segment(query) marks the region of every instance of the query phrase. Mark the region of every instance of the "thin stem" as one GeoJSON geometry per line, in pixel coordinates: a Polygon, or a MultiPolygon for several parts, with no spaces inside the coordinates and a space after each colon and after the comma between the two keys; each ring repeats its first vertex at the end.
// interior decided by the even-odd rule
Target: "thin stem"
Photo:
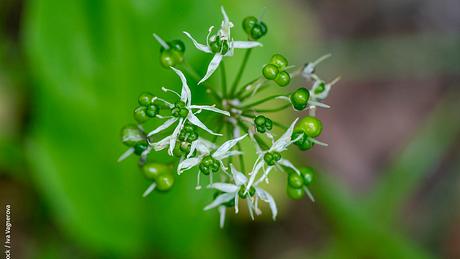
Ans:
{"type": "Polygon", "coordinates": [[[245,91],[247,87],[251,85],[256,83],[257,81],[261,80],[262,77],[259,77],[243,85],[234,96],[234,97],[238,98],[239,97],[243,94],[244,94],[245,91]]]}
{"type": "Polygon", "coordinates": [[[291,105],[289,102],[288,104],[286,104],[280,107],[271,109],[255,109],[252,111],[260,113],[265,113],[276,112],[281,111],[292,106],[291,105]]]}
{"type": "MultiPolygon", "coordinates": [[[[229,121],[227,124],[227,138],[230,139],[228,140],[233,139],[233,126],[229,121]]],[[[231,156],[229,157],[228,158],[228,162],[227,164],[229,168],[232,161],[232,156],[231,156]]]]}
{"type": "Polygon", "coordinates": [[[285,94],[278,94],[276,95],[269,96],[260,100],[243,106],[238,108],[243,110],[246,109],[262,104],[268,101],[270,101],[278,97],[288,96],[285,94]]]}
{"type": "Polygon", "coordinates": [[[227,96],[227,85],[226,74],[225,65],[223,61],[222,61],[220,65],[221,76],[222,86],[222,94],[223,98],[226,98],[227,96]]]}
{"type": "MultiPolygon", "coordinates": [[[[216,132],[218,133],[222,133],[221,132],[225,124],[223,123],[219,123],[219,124],[218,128],[216,132]]],[[[219,136],[215,135],[214,134],[212,141],[212,143],[216,143],[216,141],[219,136]]]]}
{"type": "Polygon", "coordinates": [[[245,55],[239,70],[235,79],[231,87],[230,93],[229,96],[231,97],[233,96],[240,81],[245,68],[248,60],[250,56],[252,49],[250,48],[246,50],[245,55]]]}
{"type": "MultiPolygon", "coordinates": [[[[245,172],[245,167],[243,154],[240,154],[239,156],[240,166],[240,170],[241,172],[245,172]]],[[[237,146],[238,151],[242,152],[241,144],[238,141],[237,146]]]]}

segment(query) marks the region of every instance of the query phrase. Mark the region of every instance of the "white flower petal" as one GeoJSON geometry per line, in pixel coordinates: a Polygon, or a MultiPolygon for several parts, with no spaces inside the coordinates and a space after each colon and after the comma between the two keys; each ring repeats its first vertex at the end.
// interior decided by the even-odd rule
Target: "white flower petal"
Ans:
{"type": "Polygon", "coordinates": [[[209,65],[205,76],[200,80],[198,84],[200,84],[208,79],[215,71],[218,67],[223,57],[220,53],[216,53],[211,61],[209,65]]]}
{"type": "Polygon", "coordinates": [[[233,178],[234,181],[236,185],[240,186],[245,184],[248,180],[246,176],[242,173],[237,170],[233,165],[232,163],[231,165],[230,165],[233,178]]]}
{"type": "Polygon", "coordinates": [[[184,119],[180,118],[182,119],[179,119],[179,122],[172,134],[170,135],[169,144],[168,154],[171,156],[173,155],[173,150],[174,150],[177,138],[184,124],[184,119]]]}
{"type": "Polygon", "coordinates": [[[256,162],[252,171],[250,174],[250,177],[248,182],[247,185],[245,192],[248,192],[250,188],[253,184],[258,173],[263,166],[265,162],[263,159],[258,159],[256,162]]]}
{"type": "Polygon", "coordinates": [[[196,48],[200,50],[201,51],[208,53],[212,53],[212,52],[209,46],[202,44],[198,43],[189,33],[184,31],[183,33],[192,40],[192,41],[196,48]]]}
{"type": "Polygon", "coordinates": [[[214,144],[207,140],[200,137],[198,140],[193,143],[197,143],[196,146],[196,151],[197,149],[199,153],[204,154],[210,154],[211,150],[215,149],[216,147],[214,144]]]}
{"type": "Polygon", "coordinates": [[[280,152],[285,150],[288,145],[292,144],[291,139],[292,134],[294,129],[294,127],[298,120],[298,118],[296,118],[285,133],[276,141],[270,149],[271,151],[275,151],[280,152]]]}
{"type": "Polygon", "coordinates": [[[131,147],[132,148],[130,148],[126,151],[118,158],[117,162],[120,162],[124,160],[128,157],[133,153],[134,153],[135,149],[131,147]]]}
{"type": "Polygon", "coordinates": [[[256,47],[263,46],[260,42],[254,41],[233,41],[232,43],[232,47],[235,48],[243,49],[252,48],[256,47]]]}
{"type": "Polygon", "coordinates": [[[267,192],[260,188],[256,188],[256,193],[260,198],[262,200],[268,203],[272,213],[273,220],[275,220],[277,215],[277,207],[275,202],[272,196],[267,192]]]}
{"type": "Polygon", "coordinates": [[[219,160],[221,160],[229,157],[241,155],[243,154],[243,152],[235,150],[234,151],[230,151],[220,156],[219,155],[219,160]]]}
{"type": "Polygon", "coordinates": [[[178,174],[180,174],[189,169],[193,167],[198,165],[201,162],[202,158],[200,157],[195,157],[191,158],[188,158],[184,160],[180,163],[179,164],[177,170],[178,174]]]}
{"type": "Polygon", "coordinates": [[[210,185],[210,188],[216,189],[227,193],[234,193],[238,191],[239,190],[239,186],[233,184],[227,183],[215,183],[210,185]]]}
{"type": "Polygon", "coordinates": [[[191,105],[190,108],[192,109],[196,109],[212,111],[214,112],[223,114],[227,116],[230,116],[230,113],[227,111],[222,110],[217,108],[214,106],[196,105],[191,105]]]}
{"type": "Polygon", "coordinates": [[[182,84],[182,89],[181,93],[180,98],[187,106],[190,106],[191,104],[191,98],[192,100],[191,92],[184,74],[179,70],[173,67],[170,68],[180,77],[182,84]]]}
{"type": "Polygon", "coordinates": [[[239,201],[239,197],[240,196],[236,195],[235,194],[234,201],[235,204],[234,205],[236,215],[239,211],[238,205],[239,201]]]}
{"type": "Polygon", "coordinates": [[[171,136],[168,136],[159,141],[155,143],[153,143],[153,147],[155,151],[160,151],[166,148],[169,144],[169,143],[171,136]]]}
{"type": "Polygon", "coordinates": [[[288,160],[286,159],[281,159],[277,162],[280,164],[284,166],[288,167],[292,169],[299,175],[301,175],[300,171],[288,160]]]}
{"type": "Polygon", "coordinates": [[[220,215],[220,228],[223,228],[224,227],[225,219],[226,211],[226,207],[224,206],[219,206],[218,210],[220,215]]]}
{"type": "Polygon", "coordinates": [[[265,169],[264,174],[253,184],[256,186],[264,180],[267,179],[267,183],[268,183],[268,179],[267,178],[273,167],[274,166],[269,166],[265,169]]]}
{"type": "Polygon", "coordinates": [[[224,22],[227,23],[231,22],[229,20],[229,18],[223,6],[221,6],[221,11],[224,18],[224,22]]]}
{"type": "Polygon", "coordinates": [[[246,134],[242,136],[225,142],[214,152],[212,156],[217,159],[221,160],[223,158],[220,158],[231,150],[236,144],[247,136],[247,134],[246,134]]]}
{"type": "Polygon", "coordinates": [[[173,123],[177,121],[177,118],[170,118],[157,128],[149,133],[148,134],[147,136],[151,136],[160,132],[170,127],[173,123]]]}
{"type": "Polygon", "coordinates": [[[222,134],[216,133],[212,131],[205,125],[191,112],[190,111],[187,118],[189,122],[199,127],[204,130],[213,135],[222,136],[222,134]]]}
{"type": "Polygon", "coordinates": [[[158,41],[161,46],[163,46],[164,49],[168,49],[170,48],[168,44],[160,37],[157,34],[153,33],[153,37],[158,41]]]}
{"type": "Polygon", "coordinates": [[[216,199],[214,199],[214,201],[205,207],[204,210],[208,210],[216,207],[234,198],[234,194],[232,193],[225,193],[216,197],[216,199]]]}

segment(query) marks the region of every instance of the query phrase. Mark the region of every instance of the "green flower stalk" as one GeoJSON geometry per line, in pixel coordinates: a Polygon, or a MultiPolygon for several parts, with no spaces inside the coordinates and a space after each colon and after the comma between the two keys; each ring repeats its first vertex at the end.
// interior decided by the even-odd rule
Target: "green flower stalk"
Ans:
{"type": "Polygon", "coordinates": [[[324,124],[315,115],[316,108],[330,108],[327,104],[322,103],[328,96],[333,85],[338,82],[338,78],[328,84],[316,74],[316,66],[331,55],[327,55],[299,67],[289,65],[288,60],[283,54],[275,53],[265,65],[255,79],[245,84],[240,84],[240,79],[245,71],[246,65],[254,48],[263,46],[259,41],[268,33],[268,25],[263,21],[253,16],[246,17],[241,24],[248,37],[248,41],[235,41],[231,36],[231,30],[234,26],[222,6],[223,20],[218,31],[213,35],[213,26],[207,31],[206,44],[198,43],[189,33],[184,32],[197,50],[214,55],[204,76],[200,76],[186,60],[186,46],[183,41],[178,39],[167,41],[153,33],[154,38],[160,45],[160,62],[163,67],[177,75],[181,85],[180,93],[165,87],[161,88],[165,95],[156,96],[148,92],[141,93],[132,116],[137,124],[129,124],[122,129],[121,135],[122,143],[128,147],[127,151],[120,156],[119,162],[133,155],[138,156],[138,164],[146,179],[152,182],[143,194],[144,197],[155,191],[166,192],[173,188],[181,173],[195,173],[197,178],[197,190],[202,189],[200,182],[201,174],[209,178],[208,190],[214,190],[211,203],[204,210],[217,208],[220,215],[220,224],[223,228],[227,209],[232,206],[238,214],[240,201],[246,200],[251,218],[262,213],[258,206],[259,200],[268,203],[274,220],[277,214],[275,199],[259,185],[269,182],[271,171],[285,172],[287,185],[286,190],[289,197],[296,200],[307,196],[314,202],[313,196],[308,187],[314,183],[315,171],[312,167],[299,166],[287,159],[284,152],[293,146],[297,146],[303,152],[317,145],[328,146],[319,140],[324,124]],[[232,84],[227,88],[227,76],[222,58],[232,58],[235,49],[246,49],[243,61],[232,84]],[[309,111],[309,116],[301,117],[300,113],[288,126],[276,121],[269,115],[287,110],[297,112],[309,111]],[[197,87],[205,87],[215,102],[211,104],[198,105],[193,102],[192,90],[197,87]],[[207,81],[218,68],[221,73],[221,90],[207,81]],[[301,77],[306,85],[298,87],[292,91],[287,88],[296,77],[301,77]],[[244,157],[252,153],[258,156],[250,166],[245,165],[244,157]],[[262,92],[270,87],[282,92],[269,96],[263,96],[262,92]],[[171,159],[167,161],[158,161],[156,152],[166,153],[171,159]],[[148,129],[146,122],[153,120],[159,122],[158,127],[148,129]],[[242,142],[250,142],[253,148],[242,149],[242,142]],[[284,104],[279,106],[274,105],[280,101],[284,104]],[[189,82],[199,82],[195,86],[189,82]],[[209,125],[208,121],[218,122],[209,125]]]}

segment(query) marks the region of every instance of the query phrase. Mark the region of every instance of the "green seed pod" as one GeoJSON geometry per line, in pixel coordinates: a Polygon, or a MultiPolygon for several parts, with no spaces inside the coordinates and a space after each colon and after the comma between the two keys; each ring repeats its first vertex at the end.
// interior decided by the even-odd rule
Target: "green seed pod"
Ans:
{"type": "Polygon", "coordinates": [[[294,140],[298,138],[302,135],[302,137],[294,143],[297,145],[301,145],[304,142],[307,137],[302,130],[298,129],[295,129],[291,137],[291,140],[294,140]]]}
{"type": "Polygon", "coordinates": [[[268,29],[267,25],[263,22],[262,21],[258,24],[260,25],[260,29],[262,33],[262,36],[266,35],[268,31],[268,29]]]}
{"type": "Polygon", "coordinates": [[[272,154],[273,153],[267,152],[264,156],[264,161],[270,166],[271,166],[275,165],[275,161],[276,162],[272,154]]]}
{"type": "Polygon", "coordinates": [[[148,109],[144,106],[140,106],[136,108],[133,113],[134,118],[137,122],[141,124],[147,121],[150,118],[147,115],[146,110],[148,109]]]}
{"type": "Polygon", "coordinates": [[[194,132],[190,133],[187,139],[190,143],[198,139],[199,135],[197,134],[199,133],[194,132]]]}
{"type": "Polygon", "coordinates": [[[182,101],[180,100],[176,102],[175,105],[176,107],[181,108],[185,108],[186,104],[182,101]]]}
{"type": "Polygon", "coordinates": [[[190,143],[186,142],[181,142],[180,145],[180,149],[184,154],[188,154],[190,151],[191,147],[190,143]]]}
{"type": "Polygon", "coordinates": [[[322,131],[323,126],[321,121],[315,117],[311,116],[306,116],[298,123],[295,129],[296,130],[301,130],[309,137],[314,138],[320,135],[322,131]]]}
{"type": "Polygon", "coordinates": [[[309,91],[305,88],[299,88],[291,94],[290,99],[292,106],[293,104],[294,109],[299,110],[299,111],[305,109],[307,106],[310,95],[309,91]]]}
{"type": "Polygon", "coordinates": [[[151,118],[155,117],[158,113],[159,113],[160,109],[158,105],[153,104],[153,105],[148,106],[145,112],[146,112],[146,115],[151,118]]]}
{"type": "Polygon", "coordinates": [[[157,176],[156,181],[157,184],[156,189],[162,192],[164,192],[168,191],[173,187],[174,183],[174,177],[172,173],[164,173],[157,176]]]}
{"type": "Polygon", "coordinates": [[[249,195],[252,197],[255,195],[256,191],[255,187],[251,186],[249,190],[249,195]]]}
{"type": "Polygon", "coordinates": [[[265,127],[261,126],[256,126],[256,128],[257,132],[261,133],[265,133],[266,131],[265,127]]]}
{"type": "Polygon", "coordinates": [[[169,45],[170,47],[179,52],[184,53],[186,48],[185,47],[185,43],[184,45],[183,41],[179,40],[174,40],[169,43],[169,45]]]}
{"type": "Polygon", "coordinates": [[[286,58],[280,54],[274,54],[271,59],[270,63],[276,66],[281,70],[282,70],[288,66],[288,62],[286,58]]]}
{"type": "Polygon", "coordinates": [[[223,55],[224,55],[228,52],[229,48],[229,44],[228,41],[225,40],[224,42],[223,40],[221,52],[219,52],[223,55]]]}
{"type": "Polygon", "coordinates": [[[288,185],[294,188],[300,188],[302,187],[304,183],[303,178],[302,176],[297,174],[298,173],[290,173],[288,177],[288,185]]]}
{"type": "Polygon", "coordinates": [[[207,156],[203,158],[201,163],[205,165],[206,167],[210,167],[214,162],[214,160],[211,156],[207,156]]]}
{"type": "Polygon", "coordinates": [[[276,152],[273,152],[271,153],[274,161],[277,162],[281,159],[281,155],[280,153],[275,151],[276,152]]]}
{"type": "Polygon", "coordinates": [[[271,120],[267,118],[266,117],[265,123],[264,125],[266,129],[271,130],[273,125],[273,124],[272,120],[271,120]]]}
{"type": "Polygon", "coordinates": [[[290,82],[290,74],[285,71],[281,71],[283,72],[278,73],[277,77],[275,78],[275,82],[276,82],[278,86],[282,87],[287,86],[290,82]]]}
{"type": "Polygon", "coordinates": [[[300,144],[298,146],[300,150],[305,151],[310,149],[314,146],[314,142],[313,142],[306,137],[304,141],[300,144]]]}
{"type": "Polygon", "coordinates": [[[250,34],[252,29],[254,26],[258,21],[259,20],[255,17],[253,16],[249,16],[244,19],[242,24],[243,26],[244,31],[248,34],[250,34]]]}
{"type": "Polygon", "coordinates": [[[176,62],[175,58],[173,54],[170,49],[163,51],[160,56],[160,61],[161,65],[165,68],[167,68],[175,66],[176,62]]]}
{"type": "Polygon", "coordinates": [[[260,115],[258,116],[254,119],[254,122],[257,127],[258,126],[264,126],[266,118],[264,116],[260,115]]]}
{"type": "Polygon", "coordinates": [[[145,92],[141,94],[138,98],[138,103],[142,106],[149,106],[151,103],[153,96],[151,93],[145,92]]]}
{"type": "Polygon", "coordinates": [[[320,94],[325,91],[326,86],[324,82],[320,82],[314,89],[314,93],[316,94],[320,94]]]}
{"type": "Polygon", "coordinates": [[[304,167],[299,170],[301,172],[303,180],[303,184],[306,186],[312,185],[311,184],[315,179],[315,172],[313,168],[311,167],[304,167]]]}
{"type": "Polygon", "coordinates": [[[262,27],[259,23],[256,23],[251,30],[250,35],[252,38],[256,40],[264,36],[264,29],[267,29],[262,27]]]}
{"type": "Polygon", "coordinates": [[[137,155],[141,155],[143,151],[144,152],[147,149],[148,145],[146,142],[141,142],[136,144],[135,143],[134,149],[134,153],[137,155]]]}
{"type": "Polygon", "coordinates": [[[304,195],[304,192],[302,188],[294,188],[288,185],[287,188],[287,193],[290,198],[296,200],[302,199],[304,195]]]}
{"type": "Polygon", "coordinates": [[[279,70],[277,66],[273,64],[268,64],[264,66],[262,72],[264,77],[269,80],[274,80],[277,76],[279,72],[279,70]]]}
{"type": "Polygon", "coordinates": [[[121,133],[121,139],[123,143],[127,146],[132,147],[136,144],[140,142],[144,142],[145,140],[145,135],[143,131],[141,130],[135,125],[130,124],[122,128],[121,133]]]}
{"type": "Polygon", "coordinates": [[[238,192],[239,197],[242,199],[243,199],[247,198],[248,194],[249,193],[245,193],[245,188],[246,188],[243,184],[241,187],[240,185],[240,190],[238,192]]]}
{"type": "Polygon", "coordinates": [[[189,115],[189,110],[185,108],[181,108],[179,112],[179,116],[183,118],[187,117],[188,113],[189,115]]]}
{"type": "Polygon", "coordinates": [[[210,47],[212,52],[215,53],[219,53],[221,51],[222,47],[222,42],[219,37],[216,36],[214,41],[212,41],[209,43],[209,47],[210,47]]]}
{"type": "Polygon", "coordinates": [[[170,165],[163,164],[157,163],[147,163],[142,167],[142,171],[144,175],[147,179],[154,180],[156,180],[159,175],[172,172],[172,169],[170,165]]]}

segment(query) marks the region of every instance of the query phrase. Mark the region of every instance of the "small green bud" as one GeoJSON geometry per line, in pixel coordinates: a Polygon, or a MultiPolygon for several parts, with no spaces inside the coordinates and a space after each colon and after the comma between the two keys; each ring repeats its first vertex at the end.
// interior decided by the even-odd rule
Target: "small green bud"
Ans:
{"type": "Polygon", "coordinates": [[[291,103],[295,109],[300,111],[301,110],[305,109],[307,106],[310,95],[309,91],[305,88],[299,88],[291,94],[290,99],[291,103]]]}
{"type": "Polygon", "coordinates": [[[281,70],[282,70],[288,66],[288,62],[286,58],[280,54],[274,54],[271,59],[270,63],[276,66],[281,70]]]}
{"type": "Polygon", "coordinates": [[[287,188],[287,193],[290,198],[296,200],[302,199],[304,195],[304,192],[302,188],[294,188],[288,185],[287,188]]]}
{"type": "Polygon", "coordinates": [[[306,116],[298,123],[295,129],[296,130],[301,130],[309,137],[314,138],[320,135],[322,131],[323,126],[321,121],[315,117],[311,116],[306,116]]]}
{"type": "Polygon", "coordinates": [[[283,71],[279,73],[275,79],[275,81],[278,85],[278,86],[282,87],[287,86],[290,82],[290,74],[285,71],[283,71]]]}
{"type": "Polygon", "coordinates": [[[162,192],[164,192],[168,191],[173,187],[174,183],[174,177],[172,173],[165,173],[158,175],[156,179],[157,186],[156,189],[162,192]]]}
{"type": "Polygon", "coordinates": [[[277,76],[279,72],[279,70],[277,66],[273,64],[268,64],[264,66],[262,72],[264,77],[269,80],[274,80],[277,76]]]}
{"type": "Polygon", "coordinates": [[[315,177],[315,172],[313,168],[311,167],[305,167],[298,170],[301,172],[303,180],[303,183],[305,186],[309,186],[314,181],[315,177]]]}
{"type": "Polygon", "coordinates": [[[252,16],[247,16],[243,21],[243,27],[244,31],[248,34],[250,34],[252,29],[257,22],[258,24],[258,19],[256,17],[252,16]]]}
{"type": "Polygon", "coordinates": [[[271,130],[273,125],[273,123],[270,119],[266,118],[265,123],[264,125],[266,129],[271,130]]]}
{"type": "Polygon", "coordinates": [[[317,94],[321,94],[323,91],[324,93],[324,91],[326,87],[324,82],[320,82],[314,89],[314,93],[317,94]]]}
{"type": "Polygon", "coordinates": [[[276,152],[273,152],[271,153],[274,161],[277,162],[281,159],[281,155],[280,153],[275,151],[276,152]]]}
{"type": "Polygon", "coordinates": [[[146,110],[146,115],[151,118],[155,117],[159,112],[160,109],[158,105],[153,104],[153,105],[148,106],[146,110]]]}
{"type": "Polygon", "coordinates": [[[136,144],[135,143],[134,149],[134,153],[137,155],[141,155],[143,151],[144,152],[147,149],[148,145],[146,142],[141,142],[136,144]]]}
{"type": "Polygon", "coordinates": [[[146,109],[148,109],[144,106],[138,106],[134,111],[133,116],[134,114],[134,119],[139,123],[143,123],[147,121],[150,118],[147,116],[146,109]]]}
{"type": "Polygon", "coordinates": [[[272,154],[273,153],[267,152],[264,156],[264,161],[270,166],[271,166],[275,165],[275,161],[276,162],[272,154]]]}
{"type": "Polygon", "coordinates": [[[144,175],[147,179],[156,180],[159,175],[172,172],[172,168],[169,165],[157,163],[147,163],[142,167],[142,171],[144,175]]]}
{"type": "Polygon", "coordinates": [[[298,173],[290,173],[288,177],[288,182],[289,186],[293,187],[294,188],[300,188],[302,187],[304,183],[303,178],[302,176],[297,174],[298,173]]]}
{"type": "Polygon", "coordinates": [[[149,106],[151,103],[151,99],[152,101],[153,95],[151,93],[145,92],[143,93],[139,96],[138,101],[141,106],[149,106]]]}
{"type": "Polygon", "coordinates": [[[263,126],[265,124],[266,118],[264,116],[260,115],[258,116],[254,119],[254,121],[255,125],[259,126],[263,126]]]}
{"type": "Polygon", "coordinates": [[[310,149],[314,146],[314,142],[313,142],[306,137],[304,141],[300,144],[298,146],[300,150],[305,151],[310,149]]]}

